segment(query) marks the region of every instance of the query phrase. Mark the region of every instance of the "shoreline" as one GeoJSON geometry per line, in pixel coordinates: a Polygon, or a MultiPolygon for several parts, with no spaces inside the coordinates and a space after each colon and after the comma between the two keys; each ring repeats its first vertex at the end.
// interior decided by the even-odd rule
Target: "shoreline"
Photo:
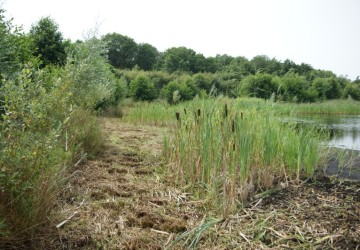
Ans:
{"type": "Polygon", "coordinates": [[[337,178],[343,178],[349,180],[360,181],[360,150],[341,149],[337,149],[331,153],[329,158],[327,161],[327,166],[324,171],[326,176],[334,176],[337,178]]]}

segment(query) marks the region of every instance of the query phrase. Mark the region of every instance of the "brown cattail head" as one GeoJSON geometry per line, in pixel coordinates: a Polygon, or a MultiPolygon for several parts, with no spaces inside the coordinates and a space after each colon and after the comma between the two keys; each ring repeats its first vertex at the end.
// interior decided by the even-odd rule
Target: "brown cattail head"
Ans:
{"type": "Polygon", "coordinates": [[[241,119],[243,119],[243,112],[241,112],[240,115],[241,115],[241,119]]]}
{"type": "Polygon", "coordinates": [[[235,130],[235,122],[236,121],[232,120],[232,131],[234,134],[235,130]]]}
{"type": "Polygon", "coordinates": [[[186,116],[187,112],[186,109],[184,107],[184,113],[186,116]]]}
{"type": "Polygon", "coordinates": [[[199,118],[201,115],[201,109],[198,109],[197,112],[199,118]]]}
{"type": "Polygon", "coordinates": [[[228,108],[227,104],[225,104],[224,111],[224,117],[227,117],[228,115],[228,108]]]}
{"type": "Polygon", "coordinates": [[[176,117],[177,121],[180,121],[180,113],[178,112],[176,112],[176,117]]]}

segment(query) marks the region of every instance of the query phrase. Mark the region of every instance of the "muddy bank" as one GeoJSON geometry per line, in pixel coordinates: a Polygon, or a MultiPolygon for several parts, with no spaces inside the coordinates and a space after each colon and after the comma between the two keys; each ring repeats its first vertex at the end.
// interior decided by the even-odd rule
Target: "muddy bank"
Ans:
{"type": "Polygon", "coordinates": [[[360,151],[356,150],[334,149],[332,153],[329,154],[328,166],[325,171],[326,176],[334,176],[340,178],[358,181],[360,181],[360,151]]]}

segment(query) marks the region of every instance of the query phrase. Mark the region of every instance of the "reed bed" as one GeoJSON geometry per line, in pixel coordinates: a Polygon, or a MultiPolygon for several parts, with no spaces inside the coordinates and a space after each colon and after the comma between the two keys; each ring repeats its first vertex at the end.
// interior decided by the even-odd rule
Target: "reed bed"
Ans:
{"type": "Polygon", "coordinates": [[[331,101],[326,101],[318,103],[302,103],[298,104],[292,103],[277,103],[273,104],[274,108],[276,109],[278,113],[291,115],[302,114],[323,114],[346,115],[360,115],[360,102],[352,100],[329,100],[331,101]]]}
{"type": "Polygon", "coordinates": [[[302,176],[312,177],[320,159],[319,154],[319,142],[318,138],[311,129],[296,128],[293,124],[285,124],[278,120],[271,110],[260,110],[256,107],[240,109],[241,105],[233,105],[225,104],[222,98],[212,102],[204,101],[195,102],[200,106],[193,105],[172,114],[176,122],[172,133],[164,139],[164,154],[169,163],[170,170],[176,183],[189,187],[191,191],[205,200],[207,205],[215,208],[225,215],[234,210],[245,201],[254,193],[267,190],[282,181],[299,181],[302,176]]]}
{"type": "Polygon", "coordinates": [[[300,114],[332,114],[337,115],[341,114],[348,115],[360,115],[360,102],[351,100],[339,100],[327,101],[320,103],[306,103],[300,104],[275,102],[271,100],[266,100],[246,97],[234,99],[225,97],[221,97],[216,99],[212,98],[208,99],[197,99],[190,101],[180,103],[176,105],[170,105],[165,102],[157,101],[149,103],[147,102],[125,103],[123,113],[124,111],[123,121],[134,124],[142,124],[160,126],[172,126],[174,123],[174,113],[177,112],[184,113],[202,105],[207,106],[216,103],[223,106],[226,102],[230,106],[239,110],[255,110],[259,113],[272,113],[273,115],[284,116],[284,115],[289,116],[300,114]]]}
{"type": "Polygon", "coordinates": [[[137,102],[125,107],[123,111],[124,115],[122,119],[125,122],[135,124],[142,124],[160,126],[166,126],[174,122],[171,117],[175,110],[175,106],[171,106],[165,103],[159,102],[154,102],[150,103],[144,102],[137,102]]]}
{"type": "Polygon", "coordinates": [[[353,100],[329,100],[321,102],[313,103],[293,103],[275,102],[273,99],[267,100],[255,98],[243,97],[242,98],[238,98],[233,101],[236,105],[246,109],[254,109],[265,111],[272,111],[280,115],[286,115],[309,114],[317,114],[350,115],[360,115],[360,102],[353,100]]]}

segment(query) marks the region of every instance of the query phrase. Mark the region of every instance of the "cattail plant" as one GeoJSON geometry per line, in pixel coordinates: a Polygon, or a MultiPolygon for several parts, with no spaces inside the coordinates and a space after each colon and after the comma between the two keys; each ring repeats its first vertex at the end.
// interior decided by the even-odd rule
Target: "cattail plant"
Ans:
{"type": "Polygon", "coordinates": [[[173,147],[166,148],[171,171],[175,175],[175,179],[179,184],[188,186],[198,195],[206,200],[208,205],[216,208],[225,215],[234,210],[238,205],[245,201],[255,192],[271,188],[281,179],[298,181],[302,175],[309,177],[313,175],[315,167],[317,166],[319,157],[318,153],[319,144],[316,136],[309,130],[296,131],[291,124],[285,124],[280,121],[269,111],[262,112],[255,109],[238,112],[236,102],[230,108],[226,103],[224,110],[220,109],[219,101],[214,103],[206,102],[200,103],[200,108],[194,108],[195,116],[184,116],[182,120],[176,116],[179,124],[174,132],[174,136],[167,138],[167,142],[173,140],[173,147]]]}

